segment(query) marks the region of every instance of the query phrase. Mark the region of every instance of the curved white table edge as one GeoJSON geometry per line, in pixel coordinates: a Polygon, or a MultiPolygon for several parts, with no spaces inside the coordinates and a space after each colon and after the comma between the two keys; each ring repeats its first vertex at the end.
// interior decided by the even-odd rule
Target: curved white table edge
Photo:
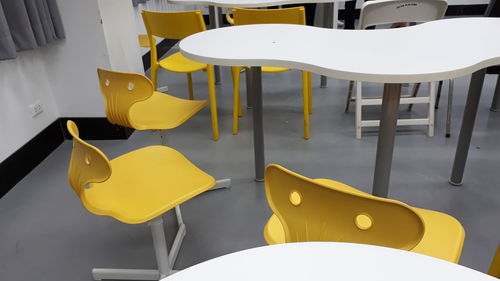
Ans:
{"type": "Polygon", "coordinates": [[[401,277],[405,276],[404,280],[417,280],[424,281],[433,279],[416,279],[423,277],[439,276],[444,277],[449,275],[449,280],[492,281],[499,280],[491,276],[467,267],[422,254],[396,249],[371,245],[339,242],[303,242],[299,243],[289,243],[258,247],[227,254],[189,267],[159,281],[202,280],[198,277],[203,276],[203,280],[217,280],[221,281],[232,280],[239,276],[238,280],[254,280],[259,276],[263,280],[275,280],[275,276],[269,279],[263,277],[273,275],[283,275],[282,280],[291,280],[284,269],[298,269],[295,273],[290,274],[297,280],[302,280],[310,274],[316,277],[322,276],[321,280],[400,281],[401,277]],[[361,270],[353,274],[340,272],[351,267],[361,270]],[[352,279],[352,275],[359,277],[366,275],[371,279],[352,279]],[[305,260],[310,261],[319,255],[315,263],[308,264],[305,260]],[[303,269],[302,278],[295,275],[303,269]],[[457,276],[463,276],[463,279],[456,279],[457,276]],[[330,259],[326,259],[325,254],[328,254],[330,259]],[[363,256],[355,255],[363,253],[363,256]],[[348,275],[351,279],[345,279],[348,275]]]}
{"type": "MultiPolygon", "coordinates": [[[[291,59],[285,60],[281,60],[274,58],[247,58],[242,57],[236,58],[203,55],[203,52],[191,52],[189,49],[189,44],[201,39],[212,38],[215,40],[225,40],[222,38],[230,38],[235,39],[230,35],[238,33],[238,29],[242,28],[240,34],[244,34],[244,28],[257,30],[262,28],[263,25],[246,25],[242,26],[223,27],[218,29],[206,31],[192,35],[182,40],[179,45],[181,53],[188,58],[197,61],[209,64],[227,66],[266,66],[290,68],[307,71],[314,73],[339,79],[381,83],[406,83],[429,82],[451,79],[468,75],[474,72],[490,66],[500,64],[500,50],[497,56],[479,60],[475,63],[468,65],[463,65],[456,69],[450,69],[440,72],[439,71],[433,72],[404,74],[398,73],[376,73],[352,72],[329,68],[322,67],[301,61],[295,61],[291,59]]],[[[441,25],[447,28],[446,24],[455,23],[464,25],[484,22],[484,26],[494,23],[500,27],[500,20],[492,18],[459,18],[457,19],[447,19],[429,22],[414,26],[397,29],[377,30],[385,32],[384,36],[391,34],[398,36],[401,32],[406,33],[414,31],[422,32],[422,29],[426,29],[432,32],[439,29],[441,25]]],[[[327,29],[327,33],[318,29],[325,29],[320,27],[285,25],[273,24],[266,27],[267,30],[273,29],[278,30],[279,26],[289,26],[290,32],[292,32],[296,29],[300,32],[306,32],[304,29],[308,29],[307,32],[317,32],[323,37],[330,35],[334,37],[336,33],[349,32],[359,41],[361,35],[366,32],[373,32],[375,31],[357,30],[343,30],[327,29]]],[[[474,52],[480,52],[482,47],[478,47],[474,52]]],[[[465,51],[462,55],[466,56],[468,55],[465,51]]],[[[317,43],[323,43],[319,39],[317,43]]],[[[482,42],[480,43],[486,44],[489,42],[482,42]]],[[[335,49],[333,53],[338,52],[335,49]]],[[[411,64],[407,67],[411,68],[411,64]]],[[[467,50],[473,52],[474,50],[467,50]]]]}

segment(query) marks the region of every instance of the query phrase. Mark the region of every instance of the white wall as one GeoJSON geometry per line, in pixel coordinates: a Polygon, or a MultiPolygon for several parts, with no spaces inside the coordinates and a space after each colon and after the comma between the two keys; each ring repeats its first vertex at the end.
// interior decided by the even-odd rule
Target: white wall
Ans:
{"type": "Polygon", "coordinates": [[[144,73],[140,49],[137,36],[138,32],[136,28],[137,26],[135,21],[136,17],[132,5],[132,1],[125,0],[98,0],[98,3],[104,31],[105,39],[110,61],[111,68],[115,70],[129,72],[144,73]]]}
{"type": "Polygon", "coordinates": [[[41,55],[43,51],[41,49],[30,51],[22,52],[17,59],[13,60],[0,61],[0,161],[2,161],[59,117],[59,113],[52,93],[52,89],[51,85],[48,81],[43,59],[41,55]],[[34,103],[38,98],[43,108],[43,112],[34,118],[32,118],[28,105],[34,103]]]}
{"type": "Polygon", "coordinates": [[[59,117],[105,117],[102,97],[99,91],[96,71],[97,67],[110,68],[110,59],[108,54],[97,0],[58,0],[67,38],[38,49],[19,53],[19,57],[12,60],[0,61],[0,162],[5,159],[59,117]],[[33,119],[27,106],[39,98],[45,111],[33,119]]]}

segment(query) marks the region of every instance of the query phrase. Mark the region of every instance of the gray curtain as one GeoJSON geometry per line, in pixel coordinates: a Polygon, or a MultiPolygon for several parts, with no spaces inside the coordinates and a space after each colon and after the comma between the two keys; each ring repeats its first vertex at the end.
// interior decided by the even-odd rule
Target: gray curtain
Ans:
{"type": "Polygon", "coordinates": [[[142,4],[147,2],[148,1],[150,0],[132,0],[133,5],[134,7],[139,5],[137,4],[142,4]]]}
{"type": "Polygon", "coordinates": [[[33,49],[47,44],[58,39],[65,39],[65,33],[56,0],[0,0],[0,60],[14,58],[16,57],[18,51],[33,49]]]}

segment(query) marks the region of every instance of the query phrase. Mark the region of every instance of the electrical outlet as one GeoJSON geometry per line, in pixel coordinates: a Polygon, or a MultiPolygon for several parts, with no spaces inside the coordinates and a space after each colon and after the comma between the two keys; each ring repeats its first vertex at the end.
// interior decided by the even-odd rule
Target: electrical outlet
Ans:
{"type": "Polygon", "coordinates": [[[30,111],[33,118],[43,112],[43,110],[42,106],[40,102],[40,100],[36,100],[34,103],[29,105],[30,111]]]}

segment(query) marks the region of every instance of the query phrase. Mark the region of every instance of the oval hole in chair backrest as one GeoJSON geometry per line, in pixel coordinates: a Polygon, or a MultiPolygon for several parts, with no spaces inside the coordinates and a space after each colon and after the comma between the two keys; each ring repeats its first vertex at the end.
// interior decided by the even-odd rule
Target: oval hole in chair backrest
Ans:
{"type": "Polygon", "coordinates": [[[132,125],[129,119],[129,111],[131,106],[136,103],[150,98],[154,91],[152,82],[146,77],[140,74],[119,72],[102,69],[97,69],[101,91],[104,97],[106,116],[111,123],[132,128],[132,125]]]}
{"type": "Polygon", "coordinates": [[[338,183],[339,188],[328,187],[320,183],[299,175],[277,165],[271,165],[266,168],[265,181],[267,199],[273,212],[277,215],[284,227],[286,242],[325,241],[334,241],[370,244],[409,250],[416,246],[422,238],[424,231],[424,226],[420,217],[408,206],[398,201],[375,197],[370,195],[359,195],[352,192],[347,192],[340,188],[344,184],[338,183]]]}
{"type": "Polygon", "coordinates": [[[108,159],[100,150],[80,139],[78,129],[76,125],[73,121],[69,120],[67,122],[67,129],[73,137],[73,145],[70,163],[69,164],[68,175],[69,181],[73,189],[80,198],[85,188],[89,188],[91,183],[105,182],[110,177],[111,173],[111,167],[108,159]]]}

